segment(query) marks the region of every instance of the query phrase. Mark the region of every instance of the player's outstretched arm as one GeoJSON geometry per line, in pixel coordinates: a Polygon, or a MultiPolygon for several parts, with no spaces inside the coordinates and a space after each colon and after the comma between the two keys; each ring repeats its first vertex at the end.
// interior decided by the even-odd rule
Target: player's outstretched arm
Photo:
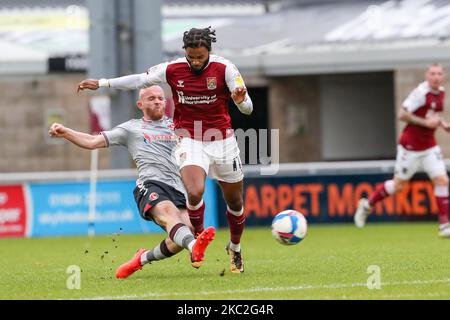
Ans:
{"type": "Polygon", "coordinates": [[[76,131],[72,129],[66,127],[58,123],[53,123],[49,130],[49,135],[53,138],[63,138],[80,147],[91,150],[106,147],[106,141],[102,135],[92,135],[76,131]]]}
{"type": "Polygon", "coordinates": [[[166,76],[166,71],[168,63],[163,63],[149,69],[147,72],[139,74],[135,74],[116,78],[108,79],[103,78],[98,80],[92,79],[84,80],[78,84],[77,92],[88,89],[91,90],[96,90],[100,88],[100,87],[117,89],[124,90],[135,90],[149,87],[153,85],[159,85],[163,83],[167,83],[166,76]]]}
{"type": "Polygon", "coordinates": [[[100,87],[99,82],[99,80],[91,79],[87,79],[82,81],[78,84],[77,91],[78,92],[85,90],[96,90],[100,87]]]}
{"type": "Polygon", "coordinates": [[[124,90],[133,90],[145,88],[150,86],[154,84],[158,84],[162,82],[154,82],[151,78],[146,72],[142,74],[135,74],[117,78],[107,79],[102,78],[98,80],[90,79],[84,80],[78,84],[77,92],[79,92],[87,89],[92,90],[96,90],[100,88],[100,87],[117,89],[124,90]]]}

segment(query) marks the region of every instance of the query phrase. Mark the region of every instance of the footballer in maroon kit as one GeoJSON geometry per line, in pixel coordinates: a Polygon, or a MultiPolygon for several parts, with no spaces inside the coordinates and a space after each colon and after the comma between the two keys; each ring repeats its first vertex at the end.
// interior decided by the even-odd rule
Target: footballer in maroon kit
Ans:
{"type": "Polygon", "coordinates": [[[410,94],[404,102],[399,114],[399,119],[407,123],[403,131],[398,144],[394,176],[393,180],[389,180],[378,186],[368,199],[364,198],[360,199],[354,218],[355,223],[357,227],[364,227],[367,218],[372,211],[373,206],[379,201],[402,190],[405,185],[420,168],[424,169],[434,184],[434,193],[439,211],[439,235],[446,238],[450,237],[449,208],[449,180],[440,147],[436,144],[435,131],[439,126],[450,133],[450,124],[441,117],[444,105],[445,92],[442,86],[444,79],[444,71],[442,66],[438,64],[433,64],[426,70],[426,80],[418,85],[410,94]]]}
{"type": "Polygon", "coordinates": [[[183,182],[187,191],[188,200],[187,205],[190,218],[196,234],[203,232],[203,218],[205,207],[203,196],[206,176],[216,179],[221,187],[227,206],[226,214],[230,229],[230,241],[226,247],[231,261],[231,272],[240,273],[244,271],[240,242],[244,227],[245,217],[243,205],[243,174],[239,148],[232,129],[230,116],[228,110],[228,102],[230,97],[243,114],[252,114],[253,105],[238,69],[229,61],[219,56],[211,54],[212,43],[216,42],[215,31],[210,28],[194,29],[185,32],[183,38],[185,57],[174,61],[157,65],[151,68],[145,73],[132,75],[113,79],[85,80],[78,85],[78,91],[87,89],[94,90],[103,87],[127,90],[139,89],[166,82],[171,88],[175,105],[174,123],[181,140],[173,156],[179,166],[183,182]]]}

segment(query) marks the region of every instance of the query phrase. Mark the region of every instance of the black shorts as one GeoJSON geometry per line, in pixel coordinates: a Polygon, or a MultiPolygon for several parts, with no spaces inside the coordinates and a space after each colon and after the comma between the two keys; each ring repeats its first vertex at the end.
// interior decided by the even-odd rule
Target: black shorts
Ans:
{"type": "Polygon", "coordinates": [[[186,200],[185,195],[181,192],[170,186],[164,183],[157,181],[152,180],[148,180],[144,182],[144,184],[136,187],[133,192],[136,203],[138,207],[138,210],[142,218],[149,221],[153,221],[150,211],[155,206],[159,203],[163,201],[171,201],[177,208],[186,209],[186,200]]]}

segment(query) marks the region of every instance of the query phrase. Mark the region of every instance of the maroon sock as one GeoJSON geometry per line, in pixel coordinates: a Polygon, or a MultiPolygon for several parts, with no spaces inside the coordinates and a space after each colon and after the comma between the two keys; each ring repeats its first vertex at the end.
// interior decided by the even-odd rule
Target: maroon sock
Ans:
{"type": "Polygon", "coordinates": [[[442,224],[449,223],[449,198],[447,197],[437,197],[436,195],[436,200],[438,208],[438,216],[439,224],[442,224]]]}
{"type": "Polygon", "coordinates": [[[389,196],[388,192],[386,191],[385,184],[383,183],[377,186],[375,190],[369,197],[369,203],[372,207],[378,202],[389,196]]]}
{"type": "Polygon", "coordinates": [[[245,215],[243,214],[240,216],[236,216],[232,214],[227,210],[226,215],[227,219],[230,229],[231,242],[236,245],[240,243],[241,237],[242,236],[245,225],[245,215]]]}
{"type": "Polygon", "coordinates": [[[189,216],[191,223],[194,228],[194,235],[196,236],[202,232],[203,232],[204,228],[204,219],[205,203],[203,203],[201,207],[199,209],[195,210],[191,210],[187,208],[189,216]]]}

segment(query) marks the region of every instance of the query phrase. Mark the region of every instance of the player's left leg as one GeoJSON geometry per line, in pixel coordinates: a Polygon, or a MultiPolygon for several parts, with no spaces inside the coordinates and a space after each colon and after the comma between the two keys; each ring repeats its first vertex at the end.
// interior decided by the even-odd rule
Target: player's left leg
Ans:
{"type": "MultiPolygon", "coordinates": [[[[151,250],[147,250],[146,255],[141,255],[141,263],[142,265],[156,261],[162,260],[171,257],[176,254],[180,252],[184,249],[183,247],[178,245],[169,238],[171,237],[166,237],[162,242],[151,250]]],[[[189,216],[186,209],[179,209],[180,214],[179,215],[182,224],[186,226],[193,232],[194,230],[191,224],[189,216]]]]}
{"type": "Polygon", "coordinates": [[[182,220],[186,221],[187,211],[184,209],[178,209],[172,201],[163,201],[155,208],[156,210],[151,214],[156,223],[164,227],[167,231],[171,240],[179,246],[188,250],[191,254],[191,263],[194,268],[199,268],[204,260],[204,254],[207,247],[215,237],[215,227],[209,227],[204,230],[198,235],[197,240],[192,233],[192,224],[186,225],[182,220]],[[183,219],[180,217],[184,216],[183,219]]]}
{"type": "Polygon", "coordinates": [[[442,237],[450,238],[449,208],[449,179],[447,175],[443,175],[441,176],[437,176],[432,179],[434,187],[434,193],[436,201],[438,208],[439,235],[442,237]]]}
{"type": "MultiPolygon", "coordinates": [[[[161,244],[152,250],[139,249],[131,260],[123,264],[116,270],[116,278],[127,278],[135,272],[142,269],[143,266],[153,261],[162,260],[170,257],[179,252],[184,248],[188,250],[191,254],[191,263],[194,268],[199,268],[204,258],[204,254],[207,247],[214,238],[215,230],[212,226],[206,229],[195,239],[190,226],[185,225],[181,219],[181,213],[171,201],[162,201],[151,209],[151,217],[155,222],[169,233],[169,237],[162,241],[161,244]]],[[[188,213],[184,212],[185,216],[188,213]]]]}
{"type": "Polygon", "coordinates": [[[397,153],[395,165],[395,172],[393,180],[388,180],[378,185],[368,198],[361,198],[358,203],[356,211],[354,215],[354,223],[359,228],[363,228],[369,215],[372,213],[375,204],[392,195],[402,190],[406,184],[415,173],[420,165],[419,155],[417,153],[406,150],[401,145],[397,145],[397,153]]]}
{"type": "Polygon", "coordinates": [[[439,235],[446,238],[450,238],[449,208],[449,178],[447,174],[446,167],[439,147],[436,147],[431,150],[427,154],[423,161],[423,167],[432,181],[434,186],[434,193],[438,208],[439,235]]]}
{"type": "Polygon", "coordinates": [[[226,215],[230,231],[230,241],[226,248],[228,254],[230,255],[231,265],[230,269],[232,273],[239,273],[244,272],[244,266],[241,247],[241,239],[244,229],[245,218],[243,200],[243,183],[244,175],[242,169],[242,163],[239,155],[240,151],[235,136],[223,140],[217,141],[208,145],[206,152],[211,156],[212,162],[209,174],[210,177],[217,180],[222,190],[227,207],[226,215]]]}
{"type": "Polygon", "coordinates": [[[241,250],[241,239],[245,225],[245,217],[243,205],[243,181],[235,183],[228,183],[221,181],[219,181],[227,207],[226,215],[230,232],[230,241],[226,248],[231,260],[231,267],[230,269],[232,273],[239,273],[244,272],[244,265],[241,250]]]}

